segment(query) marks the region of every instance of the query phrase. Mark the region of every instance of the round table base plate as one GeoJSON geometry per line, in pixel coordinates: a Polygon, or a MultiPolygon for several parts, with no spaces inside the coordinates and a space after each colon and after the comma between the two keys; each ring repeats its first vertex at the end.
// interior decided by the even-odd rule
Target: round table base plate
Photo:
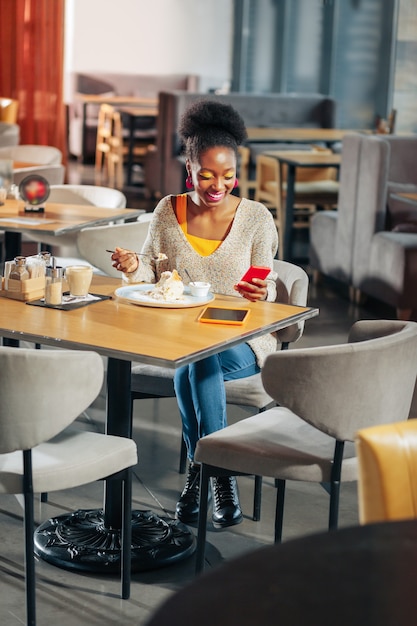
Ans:
{"type": "MultiPolygon", "coordinates": [[[[38,527],[35,533],[35,553],[44,560],[63,569],[100,573],[120,573],[121,539],[120,530],[106,528],[104,524],[104,515],[102,510],[80,510],[73,513],[51,518],[38,527]]],[[[172,564],[191,556],[195,550],[195,537],[186,525],[176,520],[162,519],[150,511],[132,511],[132,572],[151,570],[172,564]]]]}

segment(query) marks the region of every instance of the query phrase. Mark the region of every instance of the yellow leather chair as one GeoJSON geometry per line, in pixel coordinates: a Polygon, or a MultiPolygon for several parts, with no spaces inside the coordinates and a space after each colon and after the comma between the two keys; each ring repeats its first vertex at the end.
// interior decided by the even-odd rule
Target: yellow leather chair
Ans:
{"type": "Polygon", "coordinates": [[[417,420],[410,420],[363,429],[358,431],[356,439],[356,445],[359,467],[358,497],[359,501],[359,518],[361,524],[406,519],[417,517],[417,420]]]}
{"type": "Polygon", "coordinates": [[[10,98],[0,97],[0,121],[15,124],[17,123],[18,109],[18,101],[10,98]]]}

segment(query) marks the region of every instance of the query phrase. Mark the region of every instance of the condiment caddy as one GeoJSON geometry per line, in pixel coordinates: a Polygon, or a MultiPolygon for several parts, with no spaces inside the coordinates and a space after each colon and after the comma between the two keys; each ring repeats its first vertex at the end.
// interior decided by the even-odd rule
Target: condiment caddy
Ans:
{"type": "MultiPolygon", "coordinates": [[[[49,253],[42,252],[29,257],[19,256],[12,261],[5,262],[4,275],[1,281],[1,285],[0,296],[22,301],[30,301],[45,297],[45,287],[49,277],[53,277],[53,282],[57,283],[57,277],[61,278],[59,288],[62,294],[62,269],[55,266],[54,260],[49,253]]],[[[56,291],[57,285],[54,286],[56,291]]]]}

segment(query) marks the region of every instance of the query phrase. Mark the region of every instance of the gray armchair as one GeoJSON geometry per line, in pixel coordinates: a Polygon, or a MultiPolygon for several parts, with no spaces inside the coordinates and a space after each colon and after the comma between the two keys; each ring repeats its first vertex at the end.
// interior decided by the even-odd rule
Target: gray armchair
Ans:
{"type": "MultiPolygon", "coordinates": [[[[342,145],[341,165],[338,204],[338,210],[318,212],[311,218],[310,229],[310,264],[315,273],[315,281],[320,273],[334,278],[344,283],[351,284],[352,274],[352,258],[357,196],[357,181],[360,169],[364,166],[362,159],[362,148],[364,136],[359,134],[345,135],[342,145]]],[[[367,167],[371,182],[376,182],[377,173],[367,167]]],[[[372,194],[377,194],[379,187],[376,183],[372,188],[372,194]]]]}
{"type": "Polygon", "coordinates": [[[399,319],[409,319],[417,308],[417,210],[408,209],[402,202],[402,212],[398,209],[399,204],[389,194],[400,191],[414,191],[417,187],[417,177],[415,170],[417,151],[417,139],[413,137],[352,135],[343,140],[340,187],[338,211],[318,214],[313,217],[310,229],[310,260],[313,270],[333,277],[350,285],[357,302],[361,294],[366,294],[382,301],[395,308],[399,319]]]}
{"type": "MultiPolygon", "coordinates": [[[[132,377],[131,382],[132,400],[150,398],[171,397],[175,396],[173,380],[174,369],[135,363],[132,366],[132,377]]],[[[277,272],[277,302],[302,306],[306,306],[307,302],[309,281],[306,272],[300,267],[288,262],[275,260],[273,269],[277,272]]],[[[249,408],[253,412],[260,413],[273,404],[273,398],[266,392],[262,383],[261,373],[256,375],[240,379],[225,382],[226,398],[227,403],[249,408]]],[[[304,329],[304,322],[299,322],[277,332],[277,337],[282,349],[287,349],[290,343],[295,342],[301,337],[304,329]]],[[[253,520],[259,520],[260,516],[261,490],[261,477],[256,477],[255,486],[253,520]]],[[[186,450],[184,442],[181,438],[180,464],[179,469],[180,473],[184,473],[186,464],[186,450]]]]}
{"type": "MultiPolygon", "coordinates": [[[[0,347],[0,427],[2,434],[0,445],[0,493],[5,494],[24,494],[25,555],[27,624],[36,624],[35,607],[34,509],[33,494],[72,488],[109,477],[123,481],[123,532],[121,564],[122,598],[128,598],[130,593],[131,493],[131,467],[137,463],[136,443],[131,439],[90,432],[67,427],[94,401],[101,389],[103,380],[103,364],[99,355],[89,351],[46,350],[0,347]]],[[[6,540],[2,546],[2,551],[7,554],[8,545],[6,540]]]]}
{"type": "Polygon", "coordinates": [[[267,358],[262,371],[263,384],[278,406],[199,439],[194,459],[201,464],[201,492],[197,547],[197,571],[201,570],[204,562],[209,477],[223,475],[255,474],[274,478],[277,489],[277,502],[275,526],[275,542],[281,541],[286,480],[330,483],[329,529],[337,527],[338,516],[340,481],[357,481],[357,464],[354,443],[357,430],[378,424],[405,420],[408,416],[417,373],[417,323],[387,320],[365,320],[352,325],[347,344],[276,352],[267,358]]]}
{"type": "Polygon", "coordinates": [[[0,147],[10,147],[18,145],[20,138],[20,126],[17,124],[5,122],[0,122],[0,147]]]}
{"type": "Polygon", "coordinates": [[[397,188],[405,184],[408,176],[416,182],[415,166],[417,154],[417,139],[413,137],[384,136],[363,138],[362,157],[364,165],[360,172],[358,184],[356,215],[352,257],[352,284],[355,289],[378,299],[396,308],[398,319],[410,319],[413,310],[417,310],[417,233],[398,227],[390,230],[388,217],[387,190],[397,188]]]}

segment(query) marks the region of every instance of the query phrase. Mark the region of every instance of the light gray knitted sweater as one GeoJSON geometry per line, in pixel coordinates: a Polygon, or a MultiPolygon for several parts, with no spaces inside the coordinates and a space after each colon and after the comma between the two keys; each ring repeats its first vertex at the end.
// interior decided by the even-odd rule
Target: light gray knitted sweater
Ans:
{"type": "MultiPolygon", "coordinates": [[[[217,250],[209,256],[202,256],[196,252],[187,239],[178,223],[171,201],[172,196],[167,196],[160,201],[155,209],[148,233],[142,252],[154,256],[161,252],[166,254],[168,259],[162,262],[152,263],[141,257],[138,269],[133,273],[123,275],[127,282],[142,282],[153,283],[159,280],[160,275],[163,271],[177,269],[186,284],[188,282],[184,269],[185,267],[195,281],[209,281],[213,292],[234,296],[239,295],[233,288],[251,264],[272,267],[278,244],[277,232],[272,216],[265,206],[257,202],[242,198],[236,212],[232,226],[228,234],[217,250]]],[[[266,356],[276,350],[276,339],[271,333],[261,337],[248,341],[257,358],[258,365],[261,366],[266,356]]],[[[268,301],[274,301],[276,297],[276,273],[272,271],[268,277],[268,301]]]]}

